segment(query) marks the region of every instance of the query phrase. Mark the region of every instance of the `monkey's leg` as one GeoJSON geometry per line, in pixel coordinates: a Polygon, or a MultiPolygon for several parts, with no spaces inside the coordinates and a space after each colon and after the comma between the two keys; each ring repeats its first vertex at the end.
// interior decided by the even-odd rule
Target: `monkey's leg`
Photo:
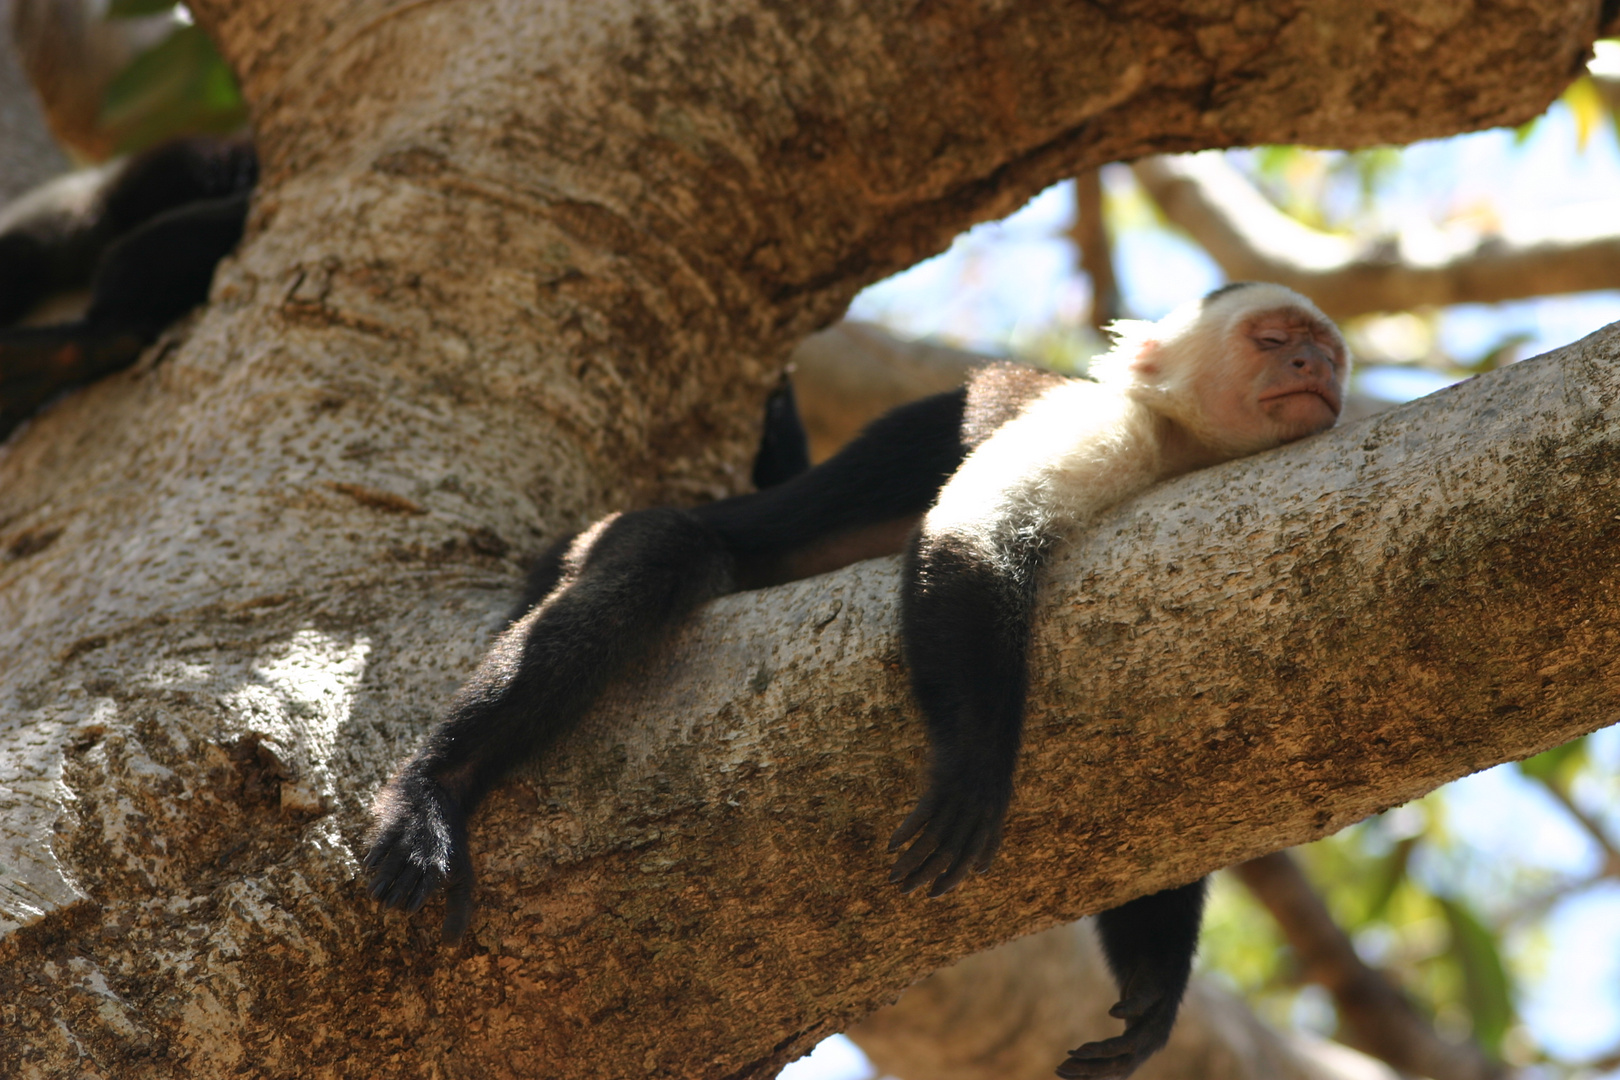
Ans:
{"type": "Polygon", "coordinates": [[[901,551],[917,519],[927,510],[965,455],[962,432],[965,392],[953,391],[905,404],[875,420],[832,458],[753,494],[736,497],[693,508],[692,513],[715,529],[737,560],[738,588],[759,588],[831,571],[859,560],[901,551]]]}
{"type": "Polygon", "coordinates": [[[467,818],[485,795],[518,764],[531,759],[578,721],[609,680],[702,602],[731,590],[731,557],[716,534],[686,511],[664,508],[611,517],[581,535],[566,556],[560,585],[502,634],[421,749],[383,789],[376,803],[377,824],[365,865],[372,870],[371,894],[387,906],[414,911],[441,885],[447,890],[443,935],[448,942],[460,938],[471,918],[473,877],[467,842],[467,818]]]}
{"type": "Polygon", "coordinates": [[[514,765],[537,754],[579,719],[611,678],[701,602],[734,589],[784,581],[872,554],[898,550],[906,531],[960,461],[961,392],[907,405],[874,424],[834,459],[767,490],[687,510],[650,510],[607,519],[572,540],[552,545],[531,572],[524,599],[534,604],[502,635],[422,748],[385,787],[376,804],[377,823],[367,860],[373,895],[387,905],[414,911],[440,885],[448,887],[445,938],[459,937],[470,920],[472,871],[467,854],[466,820],[479,801],[514,765]]]}
{"type": "Polygon", "coordinates": [[[0,236],[0,326],[10,325],[25,316],[48,295],[51,283],[49,253],[40,238],[20,232],[12,232],[0,236]]]}
{"type": "Polygon", "coordinates": [[[925,526],[908,551],[902,586],[902,636],[911,682],[928,727],[931,750],[930,782],[921,802],[890,839],[891,852],[911,841],[889,874],[907,892],[931,881],[930,896],[939,896],[958,885],[970,870],[986,870],[999,846],[1020,740],[1027,685],[1026,659],[1040,546],[1037,532],[1014,530],[988,551],[982,541],[949,534],[929,535],[925,526]]]}
{"type": "Polygon", "coordinates": [[[242,236],[251,193],[245,190],[236,194],[192,203],[157,215],[116,242],[105,252],[92,283],[92,300],[84,321],[94,327],[142,328],[150,337],[207,299],[216,265],[235,248],[242,236]]]}
{"type": "Polygon", "coordinates": [[[57,326],[25,327],[0,331],[0,438],[55,394],[68,387],[82,384],[129,365],[166,325],[206,299],[215,266],[240,240],[249,194],[244,194],[188,205],[155,218],[107,250],[93,283],[91,306],[82,320],[57,326]]]}
{"type": "Polygon", "coordinates": [[[1126,1022],[1125,1032],[1115,1038],[1089,1043],[1069,1052],[1069,1057],[1057,1070],[1060,1077],[1090,1080],[1126,1077],[1168,1041],[1188,982],[1198,938],[1207,882],[1203,879],[1188,885],[1139,898],[1099,915],[1097,927],[1108,963],[1122,996],[1109,1014],[1126,1022]]]}

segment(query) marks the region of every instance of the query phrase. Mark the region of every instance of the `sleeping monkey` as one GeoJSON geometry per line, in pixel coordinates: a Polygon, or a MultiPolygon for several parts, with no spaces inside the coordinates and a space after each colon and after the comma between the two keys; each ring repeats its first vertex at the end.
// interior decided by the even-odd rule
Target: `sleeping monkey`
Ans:
{"type": "MultiPolygon", "coordinates": [[[[534,758],[578,720],[617,673],[707,599],[822,573],[863,558],[904,551],[900,630],[910,681],[928,728],[932,764],[924,795],[889,843],[900,853],[889,878],[907,891],[924,886],[936,897],[991,865],[1010,798],[1026,697],[1026,657],[1038,573],[1047,552],[1104,511],[1162,480],[1319,433],[1337,422],[1350,362],[1338,329],[1309,300],[1279,285],[1227,285],[1153,323],[1122,323],[1114,349],[1092,365],[1093,382],[1001,364],[977,373],[966,388],[904,405],[876,421],[832,459],[765,490],[689,509],[653,509],[613,515],[551,547],[532,572],[522,604],[443,719],[379,794],[369,855],[372,895],[388,906],[416,911],[434,890],[445,890],[444,938],[459,939],[471,920],[473,879],[466,824],[478,802],[518,764],[534,758]]],[[[1128,902],[1099,916],[1098,932],[1122,997],[1110,1013],[1126,1023],[1124,1034],[1072,1050],[1057,1072],[1063,1077],[1125,1077],[1167,1041],[1188,979],[1202,918],[1203,881],[1128,902]]]]}

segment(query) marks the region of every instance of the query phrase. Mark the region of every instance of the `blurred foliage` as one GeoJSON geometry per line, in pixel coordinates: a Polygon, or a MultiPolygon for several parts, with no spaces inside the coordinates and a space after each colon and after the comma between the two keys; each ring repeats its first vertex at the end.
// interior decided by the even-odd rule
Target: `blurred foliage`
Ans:
{"type": "Polygon", "coordinates": [[[1582,76],[1571,83],[1561,96],[1561,100],[1570,110],[1576,122],[1578,150],[1585,152],[1595,131],[1610,119],[1603,95],[1599,92],[1593,79],[1589,76],[1582,76]]]}
{"type": "MultiPolygon", "coordinates": [[[[135,58],[109,85],[102,106],[99,122],[113,137],[120,152],[131,152],[177,136],[192,134],[223,134],[237,130],[247,123],[247,109],[234,75],[200,27],[187,23],[178,25],[167,37],[135,58]]],[[[176,5],[155,3],[150,0],[114,0],[108,17],[132,17],[163,13],[176,5]]]]}
{"type": "Polygon", "coordinates": [[[1399,150],[1393,147],[1377,147],[1354,151],[1322,151],[1300,146],[1267,146],[1257,147],[1251,157],[1254,167],[1252,178],[1279,208],[1303,223],[1322,231],[1345,233],[1366,231],[1366,219],[1376,212],[1379,185],[1398,170],[1402,161],[1399,150]]]}
{"type": "Polygon", "coordinates": [[[107,18],[134,18],[167,13],[179,6],[171,0],[110,0],[106,14],[107,18]]]}
{"type": "MultiPolygon", "coordinates": [[[[1613,866],[1588,876],[1563,876],[1538,863],[1536,851],[1524,851],[1522,861],[1504,864],[1499,852],[1476,851],[1448,826],[1450,796],[1445,788],[1295,852],[1361,956],[1399,986],[1447,1039],[1471,1038],[1490,1053],[1517,1065],[1538,1064],[1552,1076],[1582,1076],[1580,1063],[1559,1062],[1536,1044],[1516,1009],[1523,989],[1540,974],[1545,954],[1545,923],[1558,904],[1599,882],[1616,880],[1613,866]]],[[[1237,987],[1273,1023],[1317,1028],[1319,1034],[1334,1035],[1332,1003],[1316,988],[1303,986],[1291,951],[1267,912],[1233,879],[1221,879],[1214,890],[1201,953],[1203,968],[1237,987]]],[[[1553,795],[1559,808],[1582,792],[1587,806],[1603,803],[1601,793],[1620,791],[1620,761],[1590,753],[1590,739],[1581,739],[1514,765],[1503,767],[1553,795]]],[[[1566,814],[1567,825],[1595,849],[1614,842],[1595,813],[1566,814]]]]}

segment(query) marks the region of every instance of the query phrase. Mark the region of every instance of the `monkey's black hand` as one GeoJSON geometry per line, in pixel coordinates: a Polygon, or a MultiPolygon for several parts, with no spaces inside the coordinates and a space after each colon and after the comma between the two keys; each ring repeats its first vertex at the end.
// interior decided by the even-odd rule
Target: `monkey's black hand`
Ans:
{"type": "Polygon", "coordinates": [[[1068,1059],[1057,1068],[1057,1075],[1072,1080],[1122,1080],[1165,1045],[1171,1032],[1179,1007],[1179,997],[1154,987],[1127,990],[1126,997],[1111,1008],[1110,1015],[1126,1021],[1126,1030],[1121,1036],[1085,1044],[1069,1053],[1068,1059]]]}
{"type": "Polygon", "coordinates": [[[888,879],[909,893],[932,879],[929,896],[937,898],[957,886],[971,871],[984,872],[989,867],[1000,844],[1003,823],[1011,792],[1009,784],[987,781],[984,777],[943,779],[936,777],[917,807],[890,838],[888,849],[892,852],[911,842],[892,868],[888,879]]]}
{"type": "Polygon", "coordinates": [[[415,913],[436,889],[444,887],[446,908],[440,937],[448,944],[458,941],[471,923],[474,877],[468,849],[466,818],[457,801],[432,779],[407,773],[390,782],[376,803],[378,825],[364,864],[371,873],[369,892],[385,906],[415,913]]]}

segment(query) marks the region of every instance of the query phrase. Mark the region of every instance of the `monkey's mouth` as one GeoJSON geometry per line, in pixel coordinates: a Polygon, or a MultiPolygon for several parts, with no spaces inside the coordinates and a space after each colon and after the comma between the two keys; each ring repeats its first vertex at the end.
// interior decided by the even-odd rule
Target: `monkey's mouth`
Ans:
{"type": "Polygon", "coordinates": [[[1311,396],[1321,400],[1336,418],[1340,413],[1342,406],[1339,395],[1323,387],[1313,386],[1306,386],[1273,392],[1263,395],[1258,400],[1263,404],[1268,404],[1299,396],[1311,396]]]}

